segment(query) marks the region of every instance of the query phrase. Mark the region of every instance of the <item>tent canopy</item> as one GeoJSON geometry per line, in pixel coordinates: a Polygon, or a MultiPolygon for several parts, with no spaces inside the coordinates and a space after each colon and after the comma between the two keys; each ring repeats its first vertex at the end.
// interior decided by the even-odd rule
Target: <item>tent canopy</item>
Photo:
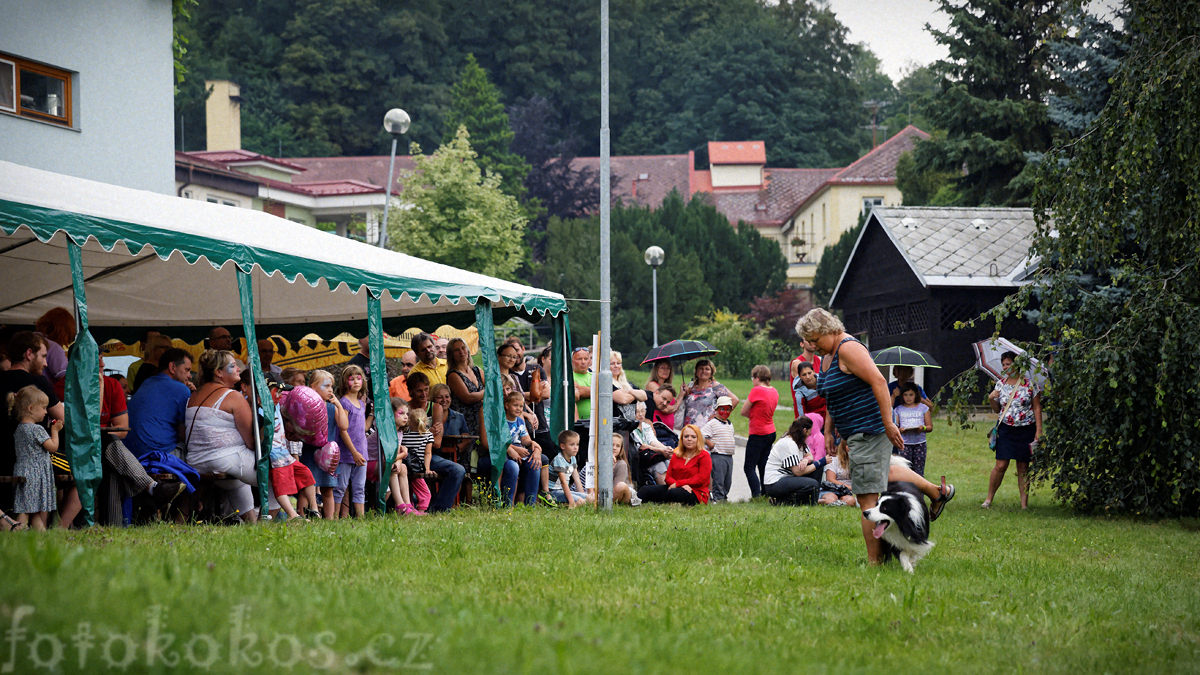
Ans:
{"type": "Polygon", "coordinates": [[[251,273],[256,323],[260,334],[298,338],[311,332],[330,337],[346,329],[347,322],[367,322],[367,293],[380,298],[385,330],[400,330],[424,323],[462,325],[474,322],[473,304],[490,301],[498,321],[517,313],[536,320],[565,311],[565,299],[561,295],[370,246],[260,212],[104,184],[0,161],[0,261],[5,273],[0,288],[0,321],[12,325],[30,325],[49,308],[73,306],[67,250],[68,239],[81,246],[91,328],[98,338],[136,338],[145,327],[160,327],[173,336],[196,339],[214,325],[240,325],[241,318],[236,271],[251,273]]]}

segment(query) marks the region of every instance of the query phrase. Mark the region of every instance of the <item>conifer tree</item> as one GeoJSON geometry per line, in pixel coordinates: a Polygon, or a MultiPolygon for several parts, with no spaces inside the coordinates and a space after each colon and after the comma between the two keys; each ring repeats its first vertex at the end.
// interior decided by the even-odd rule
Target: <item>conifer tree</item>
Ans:
{"type": "Polygon", "coordinates": [[[1053,126],[1048,116],[1046,100],[1058,91],[1049,62],[1049,44],[1060,26],[1063,0],[940,0],[941,10],[951,17],[947,32],[930,29],[937,41],[948,48],[950,57],[935,64],[942,77],[942,88],[927,112],[935,126],[946,131],[946,136],[919,143],[913,154],[918,171],[951,171],[963,173],[954,181],[960,205],[1028,205],[1033,187],[1026,177],[1016,180],[1028,166],[1027,153],[1045,151],[1051,145],[1053,126]]]}
{"type": "Polygon", "coordinates": [[[459,78],[452,89],[452,103],[446,114],[446,142],[452,142],[460,127],[466,127],[471,139],[471,146],[477,154],[477,164],[488,173],[500,176],[501,190],[521,200],[525,193],[524,181],[530,166],[511,147],[514,135],[498,89],[491,83],[486,72],[478,63],[473,54],[468,54],[459,78]]]}

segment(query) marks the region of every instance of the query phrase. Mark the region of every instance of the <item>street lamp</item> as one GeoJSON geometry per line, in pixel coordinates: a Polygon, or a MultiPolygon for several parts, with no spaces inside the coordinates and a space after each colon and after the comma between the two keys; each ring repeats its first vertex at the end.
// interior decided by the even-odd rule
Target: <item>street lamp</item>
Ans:
{"type": "Polygon", "coordinates": [[[663,264],[665,257],[665,253],[663,249],[658,246],[649,246],[644,253],[644,261],[652,268],[653,326],[653,346],[658,347],[657,320],[657,268],[663,264]]]}
{"type": "Polygon", "coordinates": [[[408,131],[411,123],[411,119],[408,113],[402,109],[396,108],[390,110],[385,114],[383,125],[386,132],[392,135],[392,143],[388,177],[385,192],[385,207],[377,245],[382,248],[386,248],[387,244],[388,219],[391,191],[393,187],[393,176],[398,138],[408,131]]]}

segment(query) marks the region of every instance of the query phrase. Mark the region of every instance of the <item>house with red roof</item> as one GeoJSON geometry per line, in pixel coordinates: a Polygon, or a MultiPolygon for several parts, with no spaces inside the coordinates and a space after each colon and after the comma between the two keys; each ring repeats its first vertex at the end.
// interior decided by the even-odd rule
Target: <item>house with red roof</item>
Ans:
{"type": "MultiPolygon", "coordinates": [[[[769,168],[764,140],[708,142],[708,169],[697,170],[694,154],[614,156],[610,159],[613,201],[656,208],[674,191],[686,201],[701,194],[732,223],[747,222],[764,236],[777,242],[789,263],[788,284],[803,288],[810,287],[822,252],[875,206],[900,206],[903,200],[895,182],[898,158],[930,135],[910,125],[847,166],[839,168],[769,168]]],[[[273,158],[241,150],[236,92],[221,83],[210,83],[214,90],[208,101],[209,139],[228,147],[210,147],[208,151],[176,153],[176,183],[180,196],[263,210],[306,224],[332,223],[342,235],[364,224],[366,241],[375,241],[384,205],[384,187],[388,173],[389,156],[273,158]]],[[[403,189],[402,175],[416,168],[411,157],[398,155],[392,195],[399,195],[403,189]]],[[[573,158],[572,168],[599,170],[599,157],[573,158]]]]}
{"type": "MultiPolygon", "coordinates": [[[[789,263],[788,284],[810,288],[822,251],[857,224],[860,215],[876,206],[899,206],[903,201],[896,183],[896,166],[899,156],[930,135],[910,125],[848,166],[840,168],[767,168],[764,141],[714,142],[708,143],[709,169],[695,170],[694,154],[612,157],[613,199],[655,208],[674,189],[686,200],[701,194],[734,224],[742,221],[755,226],[762,235],[778,242],[789,263]]],[[[599,158],[575,158],[572,166],[598,168],[599,158]]]]}

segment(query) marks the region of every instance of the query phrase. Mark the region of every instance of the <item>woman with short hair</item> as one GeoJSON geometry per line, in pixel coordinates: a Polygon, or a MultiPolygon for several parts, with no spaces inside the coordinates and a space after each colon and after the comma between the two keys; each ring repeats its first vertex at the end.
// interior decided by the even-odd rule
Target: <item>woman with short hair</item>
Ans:
{"type": "MultiPolygon", "coordinates": [[[[876,506],[879,495],[887,489],[893,447],[903,447],[903,438],[892,418],[891,398],[884,379],[866,347],[846,332],[840,320],[824,309],[814,308],[796,322],[796,334],[815,345],[822,358],[822,371],[818,380],[818,393],[826,399],[827,412],[823,428],[827,453],[834,453],[833,430],[836,424],[839,435],[847,441],[851,484],[861,509],[865,511],[876,506]]],[[[954,497],[954,486],[949,484],[944,492],[908,469],[902,480],[914,483],[932,500],[931,519],[937,519],[947,502],[954,497]]],[[[881,543],[872,534],[874,523],[862,517],[861,526],[870,564],[880,564],[883,560],[881,543]]]]}

